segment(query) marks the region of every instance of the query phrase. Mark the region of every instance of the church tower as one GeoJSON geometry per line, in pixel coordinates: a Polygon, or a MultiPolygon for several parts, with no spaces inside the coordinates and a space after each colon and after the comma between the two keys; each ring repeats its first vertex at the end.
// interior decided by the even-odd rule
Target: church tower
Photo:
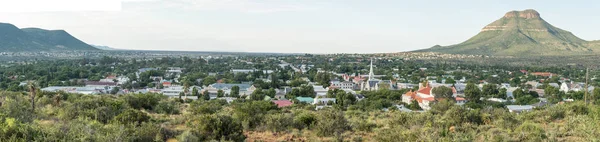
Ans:
{"type": "Polygon", "coordinates": [[[373,60],[371,57],[370,70],[368,78],[369,81],[374,79],[373,66],[373,60]]]}

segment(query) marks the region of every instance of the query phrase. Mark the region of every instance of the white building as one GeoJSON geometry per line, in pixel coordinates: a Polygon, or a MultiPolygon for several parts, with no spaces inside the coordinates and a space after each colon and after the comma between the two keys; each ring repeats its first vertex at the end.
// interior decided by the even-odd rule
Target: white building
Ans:
{"type": "Polygon", "coordinates": [[[330,102],[332,103],[336,103],[336,99],[334,98],[326,98],[316,97],[313,102],[313,105],[326,105],[330,102]]]}
{"type": "Polygon", "coordinates": [[[215,83],[205,87],[204,86],[200,93],[207,91],[212,95],[210,96],[216,96],[218,90],[223,90],[226,96],[228,96],[230,93],[233,86],[238,86],[239,88],[239,94],[240,96],[249,95],[256,89],[253,85],[249,84],[231,84],[219,83],[215,83]]]}
{"type": "Polygon", "coordinates": [[[354,87],[354,83],[349,81],[331,81],[330,84],[330,88],[345,89],[353,89],[354,87]]]}
{"type": "Polygon", "coordinates": [[[369,75],[368,76],[368,80],[360,83],[362,84],[359,86],[361,87],[360,91],[374,91],[378,90],[383,87],[387,87],[389,89],[394,89],[394,84],[389,80],[380,80],[375,78],[376,76],[373,71],[373,64],[371,59],[369,75]]]}

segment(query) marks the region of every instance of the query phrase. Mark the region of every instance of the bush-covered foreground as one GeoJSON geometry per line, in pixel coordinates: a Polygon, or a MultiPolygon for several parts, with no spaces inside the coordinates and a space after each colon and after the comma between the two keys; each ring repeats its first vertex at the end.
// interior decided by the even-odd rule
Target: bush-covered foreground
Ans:
{"type": "Polygon", "coordinates": [[[141,141],[145,142],[150,141],[268,141],[600,141],[600,107],[592,105],[587,106],[580,102],[561,104],[519,114],[510,113],[505,109],[499,108],[470,109],[445,101],[437,102],[429,112],[401,112],[394,109],[383,111],[376,107],[364,107],[374,103],[367,99],[349,106],[347,110],[337,107],[316,111],[311,105],[297,104],[287,108],[280,108],[268,101],[237,100],[229,104],[222,100],[200,101],[190,101],[186,103],[177,99],[169,99],[159,94],[135,94],[119,96],[105,95],[79,95],[75,94],[38,92],[35,96],[33,108],[31,98],[27,93],[0,92],[0,141],[141,141]]]}

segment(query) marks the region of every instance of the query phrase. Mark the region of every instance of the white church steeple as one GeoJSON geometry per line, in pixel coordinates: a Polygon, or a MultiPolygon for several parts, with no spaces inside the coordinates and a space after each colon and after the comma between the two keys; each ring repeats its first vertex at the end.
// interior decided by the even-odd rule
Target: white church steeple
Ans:
{"type": "Polygon", "coordinates": [[[368,75],[368,80],[373,80],[374,79],[373,76],[374,78],[373,67],[373,59],[371,58],[370,68],[369,77],[368,75]]]}

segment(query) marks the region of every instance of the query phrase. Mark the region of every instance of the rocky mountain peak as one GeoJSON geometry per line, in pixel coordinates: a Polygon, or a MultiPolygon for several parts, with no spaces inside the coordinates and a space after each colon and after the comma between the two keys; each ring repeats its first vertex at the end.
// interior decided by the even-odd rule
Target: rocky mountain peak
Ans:
{"type": "Polygon", "coordinates": [[[528,10],[520,11],[511,11],[505,14],[504,18],[512,18],[516,17],[528,19],[537,18],[541,18],[539,12],[535,11],[537,10],[530,9],[526,9],[528,10]]]}

